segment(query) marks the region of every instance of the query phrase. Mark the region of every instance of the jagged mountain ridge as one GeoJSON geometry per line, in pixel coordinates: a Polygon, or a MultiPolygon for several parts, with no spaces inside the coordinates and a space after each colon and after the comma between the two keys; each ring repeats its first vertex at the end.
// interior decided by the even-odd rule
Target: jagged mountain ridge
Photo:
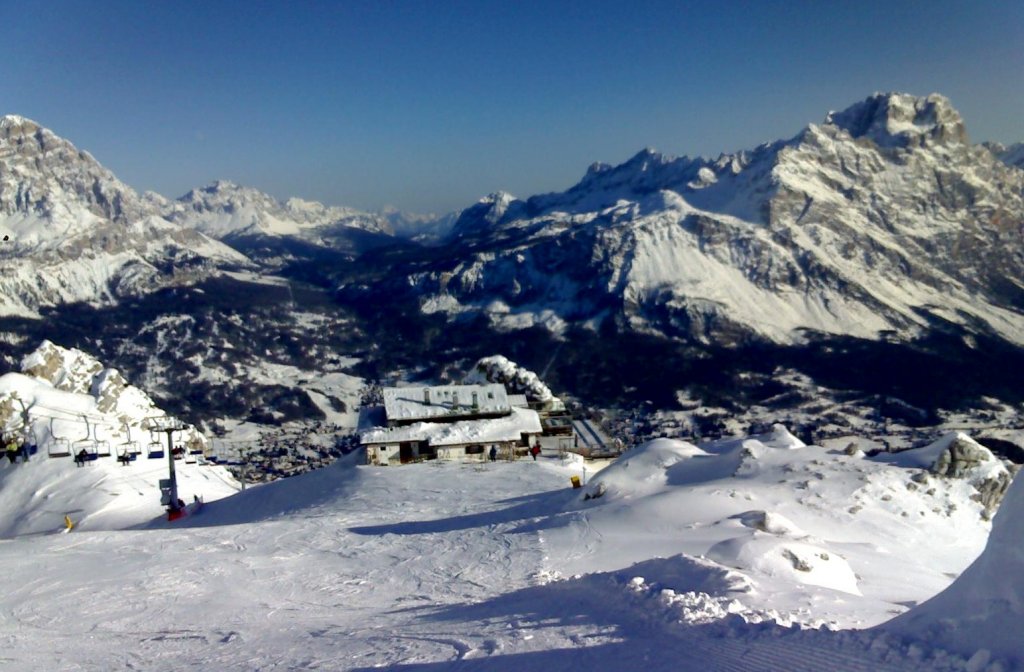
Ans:
{"type": "Polygon", "coordinates": [[[16,115],[0,117],[0,262],[4,271],[0,286],[0,312],[36,316],[41,308],[81,301],[105,304],[166,286],[198,282],[223,268],[248,268],[274,272],[290,264],[340,264],[365,250],[397,243],[394,235],[436,237],[450,226],[451,218],[411,215],[393,210],[377,214],[293,198],[282,203],[261,191],[221,180],[172,200],[151,192],[140,195],[84,151],[35,122],[16,115]]]}
{"type": "Polygon", "coordinates": [[[269,235],[301,235],[313,229],[329,225],[345,225],[374,232],[388,232],[388,222],[381,217],[349,208],[326,206],[320,203],[293,198],[283,203],[256,189],[237,185],[229,181],[220,180],[199,189],[194,189],[175,201],[167,210],[168,219],[186,224],[216,238],[242,233],[259,233],[269,235]]]}
{"type": "Polygon", "coordinates": [[[962,330],[991,332],[1018,344],[1024,343],[1024,259],[1021,238],[1024,221],[1024,173],[1004,165],[989,149],[968,143],[964,122],[948,100],[938,95],[877,94],[788,139],[717,159],[672,158],[647,149],[618,167],[597,164],[570,190],[521,200],[499,193],[464,211],[452,230],[450,257],[406,269],[425,312],[487,314],[496,326],[512,329],[540,324],[556,330],[568,324],[616,322],[620,328],[712,341],[764,338],[783,343],[800,341],[808,331],[873,338],[889,335],[912,339],[940,323],[962,330]]]}

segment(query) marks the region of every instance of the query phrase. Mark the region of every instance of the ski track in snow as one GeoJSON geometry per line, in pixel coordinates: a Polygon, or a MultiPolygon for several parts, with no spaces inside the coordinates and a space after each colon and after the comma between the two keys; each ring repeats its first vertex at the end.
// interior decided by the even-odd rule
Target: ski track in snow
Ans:
{"type": "Polygon", "coordinates": [[[425,464],[398,468],[334,467],[290,480],[293,497],[262,497],[276,491],[253,488],[236,498],[212,503],[185,525],[156,524],[147,529],[28,536],[0,542],[0,561],[7,569],[7,588],[0,602],[0,668],[15,670],[369,670],[373,669],[422,670],[829,670],[840,671],[962,669],[916,659],[865,634],[792,630],[771,624],[746,624],[736,617],[705,625],[685,625],[676,609],[659,600],[657,588],[636,590],[628,570],[556,579],[558,568],[547,563],[546,529],[568,525],[583,554],[599,534],[584,512],[560,513],[568,498],[568,468],[544,461],[491,465],[425,464]]]}

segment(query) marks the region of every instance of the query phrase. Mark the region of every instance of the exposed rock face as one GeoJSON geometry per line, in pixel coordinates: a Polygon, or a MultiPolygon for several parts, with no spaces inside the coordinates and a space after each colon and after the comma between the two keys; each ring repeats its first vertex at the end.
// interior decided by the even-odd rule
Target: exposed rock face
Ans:
{"type": "Polygon", "coordinates": [[[952,478],[964,478],[971,474],[984,463],[990,463],[995,459],[991,452],[978,444],[963,437],[957,437],[946,450],[939,457],[932,469],[935,474],[952,478]]]}
{"type": "Polygon", "coordinates": [[[1024,173],[1003,163],[987,148],[969,145],[962,118],[943,96],[914,97],[903,94],[877,94],[804,130],[793,138],[713,160],[668,157],[647,149],[620,166],[593,165],[578,185],[564,192],[517,200],[499,193],[464,211],[454,228],[446,261],[408,270],[407,281],[420,296],[425,312],[485,312],[497,326],[512,330],[540,324],[556,331],[571,323],[595,325],[612,319],[621,328],[721,342],[760,338],[786,343],[800,340],[807,331],[877,338],[882,334],[912,338],[939,322],[953,323],[967,330],[990,330],[1016,343],[1024,343],[1024,318],[1015,307],[1024,304],[1024,173]]]}
{"type": "MultiPolygon", "coordinates": [[[[93,357],[79,350],[60,347],[49,341],[44,341],[36,350],[22,360],[21,369],[23,374],[41,381],[61,391],[82,395],[89,395],[95,399],[95,411],[88,412],[92,422],[106,423],[107,434],[120,434],[119,440],[129,440],[130,432],[120,433],[124,427],[134,427],[134,439],[139,440],[152,422],[159,423],[173,420],[153,402],[145,392],[129,383],[116,369],[107,368],[93,357]]],[[[20,425],[22,406],[10,395],[0,395],[0,428],[20,425]]],[[[202,449],[207,440],[193,427],[176,436],[176,440],[187,446],[202,449]]],[[[62,416],[74,416],[83,410],[49,409],[42,415],[46,416],[56,412],[62,416]]],[[[40,430],[35,435],[45,437],[46,431],[40,430]]],[[[31,411],[32,404],[30,400],[26,403],[31,411]]],[[[36,421],[45,425],[45,419],[36,421]]]]}
{"type": "Polygon", "coordinates": [[[984,508],[984,517],[989,520],[998,508],[1013,479],[1013,472],[1004,467],[991,451],[965,436],[957,436],[940,455],[931,470],[936,475],[949,478],[962,478],[970,481],[977,491],[975,498],[984,508]]]}
{"type": "Polygon", "coordinates": [[[93,216],[122,224],[133,222],[155,213],[152,206],[119,180],[86,152],[80,151],[69,142],[30,120],[13,115],[0,118],[0,212],[8,215],[19,213],[53,214],[70,206],[69,199],[83,206],[93,216]]]}
{"type": "Polygon", "coordinates": [[[91,392],[94,378],[103,370],[102,364],[90,356],[78,350],[62,348],[49,341],[44,341],[35,351],[22,360],[21,369],[23,373],[47,382],[57,389],[69,392],[87,394],[91,392]]]}
{"type": "Polygon", "coordinates": [[[830,113],[826,118],[826,123],[845,130],[855,139],[867,138],[880,147],[891,147],[926,146],[930,144],[966,144],[968,140],[963,120],[945,97],[935,94],[922,98],[901,94],[875,94],[866,100],[838,113],[830,113]]]}

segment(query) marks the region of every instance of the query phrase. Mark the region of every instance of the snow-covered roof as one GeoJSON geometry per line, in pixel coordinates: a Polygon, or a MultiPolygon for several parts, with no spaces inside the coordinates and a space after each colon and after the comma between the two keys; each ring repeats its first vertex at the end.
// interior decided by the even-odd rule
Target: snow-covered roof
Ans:
{"type": "Polygon", "coordinates": [[[529,405],[526,394],[509,394],[508,396],[509,404],[514,407],[524,408],[528,408],[529,405]]]}
{"type": "Polygon", "coordinates": [[[503,414],[511,412],[511,408],[505,387],[500,384],[487,384],[485,385],[455,385],[424,387],[420,386],[383,389],[384,406],[388,421],[411,421],[435,419],[483,414],[503,414]]]}
{"type": "Polygon", "coordinates": [[[362,433],[362,444],[389,443],[409,441],[427,441],[429,445],[437,447],[454,445],[511,441],[520,440],[523,433],[538,434],[542,431],[538,413],[530,409],[510,408],[510,415],[498,418],[449,422],[419,422],[408,426],[393,428],[379,428],[362,433]]]}

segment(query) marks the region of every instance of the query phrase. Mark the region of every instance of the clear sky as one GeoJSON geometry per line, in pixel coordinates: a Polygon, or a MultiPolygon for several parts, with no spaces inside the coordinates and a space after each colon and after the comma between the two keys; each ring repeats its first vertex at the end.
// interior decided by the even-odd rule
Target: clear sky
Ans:
{"type": "Polygon", "coordinates": [[[715,155],[794,135],[804,126],[880,90],[946,94],[963,115],[972,140],[1024,141],[1024,1],[714,1],[674,2],[614,1],[404,2],[52,1],[31,3],[0,0],[0,112],[30,117],[87,150],[130,186],[174,197],[216,179],[228,179],[285,198],[293,196],[367,209],[391,205],[416,212],[443,212],[468,206],[486,194],[502,189],[520,196],[569,188],[594,160],[618,164],[646,146],[674,155],[715,155]]]}

